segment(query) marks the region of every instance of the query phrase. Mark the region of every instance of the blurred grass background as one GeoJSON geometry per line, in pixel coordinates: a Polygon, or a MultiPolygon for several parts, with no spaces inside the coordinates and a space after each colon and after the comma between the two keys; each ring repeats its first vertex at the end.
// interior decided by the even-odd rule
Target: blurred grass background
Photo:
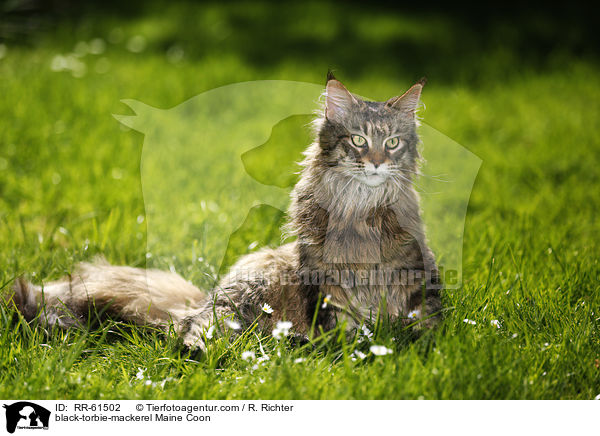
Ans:
{"type": "MultiPolygon", "coordinates": [[[[445,305],[453,308],[440,328],[415,342],[393,341],[395,332],[383,329],[375,340],[395,348],[395,355],[353,362],[350,345],[340,345],[335,335],[315,350],[289,350],[252,373],[238,352],[258,346],[255,338],[231,346],[219,341],[198,362],[187,360],[169,337],[111,327],[89,335],[72,332],[49,336],[12,319],[11,308],[3,308],[0,338],[0,396],[36,398],[470,398],[592,398],[600,393],[598,169],[600,162],[598,37],[590,4],[573,3],[556,8],[508,3],[496,7],[429,4],[425,8],[356,2],[140,2],[13,1],[0,1],[0,286],[6,289],[17,275],[26,274],[38,281],[68,274],[75,263],[101,253],[115,264],[146,265],[146,229],[139,167],[144,135],[121,127],[110,114],[130,113],[120,100],[128,97],[165,110],[214,87],[248,80],[281,79],[323,84],[328,67],[354,92],[381,100],[399,93],[425,74],[430,80],[423,93],[423,120],[478,155],[484,161],[472,194],[465,228],[463,288],[445,295],[445,305]],[[135,377],[139,366],[157,383],[146,385],[135,377]],[[500,330],[489,324],[500,319],[500,330]],[[300,356],[310,363],[293,363],[300,356]]],[[[253,210],[241,229],[229,240],[228,262],[261,244],[278,244],[282,212],[267,206],[253,210]]],[[[172,267],[201,287],[220,267],[183,252],[180,257],[153,259],[161,266],[172,267]]],[[[290,167],[262,152],[256,166],[250,154],[243,159],[255,177],[293,184],[290,167]]],[[[306,138],[303,119],[280,127],[277,138],[306,138]]],[[[223,198],[224,210],[236,205],[223,198]]]]}

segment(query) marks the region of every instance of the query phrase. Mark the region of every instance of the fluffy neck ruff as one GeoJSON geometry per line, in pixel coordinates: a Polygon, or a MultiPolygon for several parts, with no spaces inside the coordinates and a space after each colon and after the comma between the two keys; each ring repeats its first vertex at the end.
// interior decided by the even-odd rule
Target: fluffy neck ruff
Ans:
{"type": "Polygon", "coordinates": [[[308,200],[313,201],[328,212],[329,219],[350,224],[357,221],[362,222],[375,210],[383,208],[390,208],[404,216],[418,214],[418,195],[412,185],[393,176],[389,176],[383,183],[377,186],[369,186],[351,174],[338,167],[329,167],[320,157],[321,148],[317,142],[310,146],[305,153],[306,157],[302,163],[301,178],[295,189],[297,201],[308,200]]]}

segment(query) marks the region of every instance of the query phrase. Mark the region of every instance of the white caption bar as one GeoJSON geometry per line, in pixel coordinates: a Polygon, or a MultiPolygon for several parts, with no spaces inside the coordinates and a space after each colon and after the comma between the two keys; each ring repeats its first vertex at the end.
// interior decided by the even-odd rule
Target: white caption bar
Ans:
{"type": "Polygon", "coordinates": [[[450,434],[473,435],[540,434],[585,434],[591,430],[598,431],[599,401],[546,401],[542,402],[524,401],[278,401],[274,400],[254,401],[156,401],[152,400],[126,401],[67,401],[1,400],[4,407],[0,424],[8,433],[21,435],[36,434],[33,430],[47,430],[42,434],[78,435],[89,433],[94,434],[124,434],[135,431],[158,433],[190,431],[200,434],[287,435],[302,432],[325,433],[333,430],[338,434],[372,434],[380,431],[391,434],[450,434]]]}

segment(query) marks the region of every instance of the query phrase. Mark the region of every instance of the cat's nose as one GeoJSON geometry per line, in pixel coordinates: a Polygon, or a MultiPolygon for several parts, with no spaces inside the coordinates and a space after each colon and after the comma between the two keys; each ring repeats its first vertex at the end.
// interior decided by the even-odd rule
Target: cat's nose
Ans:
{"type": "Polygon", "coordinates": [[[385,160],[385,156],[384,156],[379,153],[374,152],[369,156],[368,157],[368,162],[373,165],[372,169],[376,170],[380,167],[381,167],[385,160]]]}
{"type": "Polygon", "coordinates": [[[367,173],[375,174],[379,174],[385,172],[386,170],[386,166],[384,163],[380,162],[375,162],[371,161],[365,163],[365,169],[367,173]]]}

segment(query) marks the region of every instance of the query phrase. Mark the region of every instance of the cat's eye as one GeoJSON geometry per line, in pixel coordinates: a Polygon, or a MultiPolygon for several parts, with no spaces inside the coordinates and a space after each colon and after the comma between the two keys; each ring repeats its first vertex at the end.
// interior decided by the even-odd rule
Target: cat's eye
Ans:
{"type": "Polygon", "coordinates": [[[352,135],[351,138],[351,140],[354,146],[361,148],[366,146],[367,142],[366,140],[363,136],[357,135],[352,135]]]}
{"type": "Polygon", "coordinates": [[[401,143],[399,138],[397,137],[386,139],[385,146],[388,150],[393,150],[397,148],[400,144],[401,143]]]}

